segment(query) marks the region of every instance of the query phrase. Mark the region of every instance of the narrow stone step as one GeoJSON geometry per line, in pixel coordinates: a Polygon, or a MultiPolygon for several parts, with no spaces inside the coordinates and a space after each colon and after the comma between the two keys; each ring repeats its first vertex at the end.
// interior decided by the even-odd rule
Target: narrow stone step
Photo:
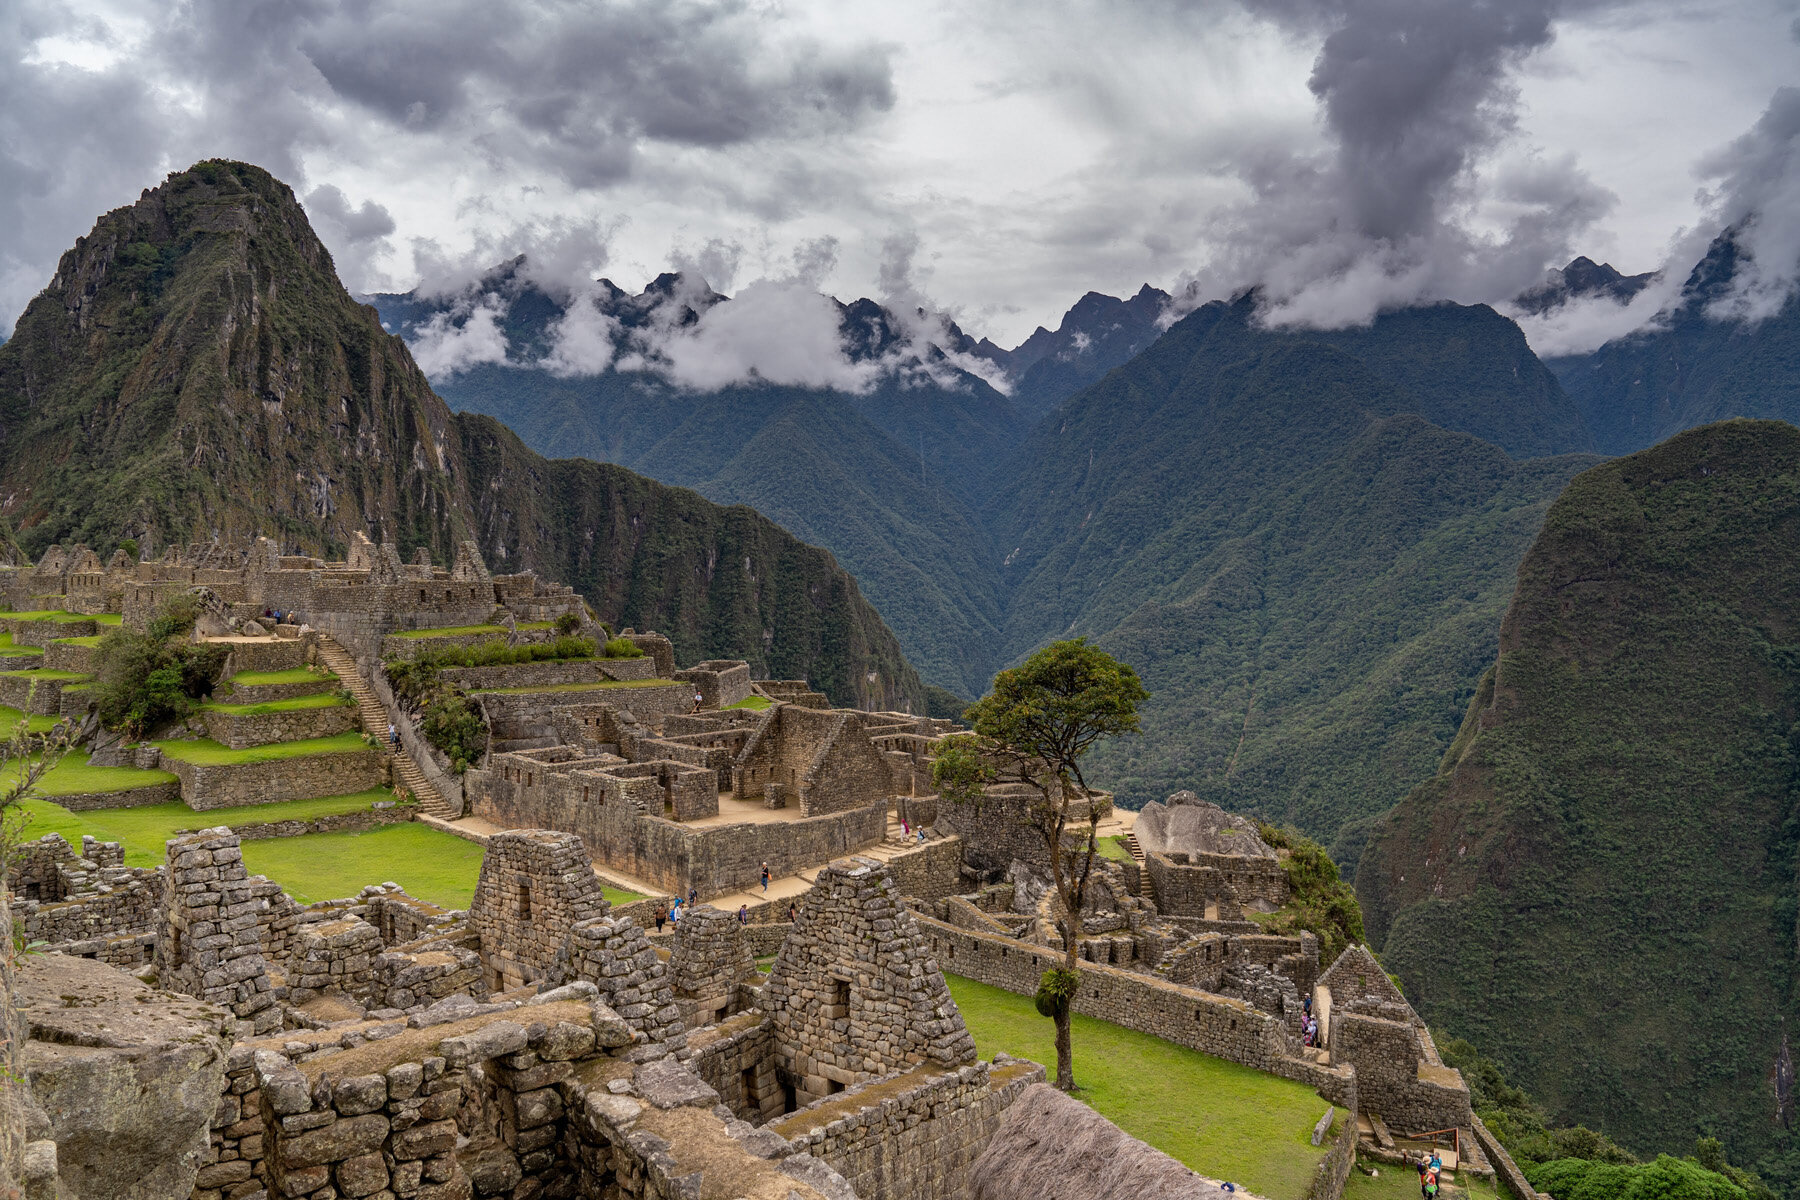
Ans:
{"type": "Polygon", "coordinates": [[[423,812],[443,820],[452,819],[454,815],[449,806],[427,779],[409,754],[402,748],[393,748],[385,735],[391,718],[374,695],[349,652],[328,635],[320,634],[318,638],[319,653],[326,666],[339,676],[352,693],[361,714],[365,730],[375,737],[383,754],[391,762],[396,780],[417,799],[423,812]]]}

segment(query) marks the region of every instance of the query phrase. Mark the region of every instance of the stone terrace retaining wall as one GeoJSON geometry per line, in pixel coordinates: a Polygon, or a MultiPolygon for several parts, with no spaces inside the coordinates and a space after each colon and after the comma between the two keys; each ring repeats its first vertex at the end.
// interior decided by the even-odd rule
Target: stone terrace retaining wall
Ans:
{"type": "Polygon", "coordinates": [[[1004,1112],[1026,1087],[1045,1079],[1045,1068],[1029,1061],[975,1062],[953,1070],[924,1068],[867,1082],[768,1124],[768,1128],[803,1151],[828,1163],[847,1179],[861,1200],[970,1200],[970,1169],[997,1129],[1004,1112]]]}
{"type": "Polygon", "coordinates": [[[1482,1150],[1496,1172],[1497,1178],[1503,1188],[1518,1200],[1538,1200],[1540,1193],[1533,1187],[1502,1144],[1492,1134],[1478,1117],[1472,1117],[1472,1129],[1482,1150]]]}
{"type": "Polygon", "coordinates": [[[443,679],[465,690],[522,687],[547,687],[572,684],[601,682],[608,678],[601,672],[598,659],[580,659],[494,665],[490,666],[444,668],[441,673],[443,679]]]}
{"type": "Polygon", "coordinates": [[[182,798],[178,779],[137,788],[103,792],[90,792],[66,794],[44,797],[69,811],[137,807],[177,802],[182,798]]]}
{"type": "Polygon", "coordinates": [[[941,899],[965,892],[968,886],[962,878],[963,843],[960,838],[952,837],[924,843],[913,849],[893,856],[887,863],[903,895],[929,901],[941,899]]]}
{"type": "Polygon", "coordinates": [[[232,830],[242,840],[265,840],[301,836],[320,833],[361,832],[391,824],[416,820],[419,812],[417,805],[396,805],[390,808],[361,810],[324,816],[307,820],[293,820],[237,825],[232,830]]]}
{"type": "Polygon", "coordinates": [[[358,726],[357,712],[353,705],[342,704],[333,706],[280,711],[250,715],[205,710],[201,713],[210,737],[232,749],[243,749],[280,742],[326,737],[353,730],[358,726]]]}
{"type": "Polygon", "coordinates": [[[265,762],[226,764],[197,764],[169,758],[163,760],[164,768],[173,771],[180,779],[182,800],[195,811],[353,793],[379,786],[386,780],[386,765],[379,752],[374,748],[309,755],[265,762]]]}
{"type": "MultiPolygon", "coordinates": [[[[1342,1068],[1327,1068],[1290,1055],[1289,1038],[1279,1018],[1263,1013],[1244,1001],[1177,985],[1147,974],[1084,961],[1077,964],[1081,982],[1074,1001],[1075,1011],[1146,1033],[1180,1045],[1313,1086],[1331,1103],[1354,1107],[1356,1091],[1355,1073],[1342,1068]]],[[[932,945],[939,968],[1023,995],[1034,995],[1043,971],[1063,964],[1061,953],[1005,937],[966,930],[921,914],[915,918],[932,945]]]]}
{"type": "Polygon", "coordinates": [[[1326,1157],[1319,1163],[1302,1200],[1341,1200],[1351,1170],[1354,1164],[1358,1139],[1358,1115],[1354,1108],[1339,1111],[1341,1131],[1326,1157]]]}
{"type": "Polygon", "coordinates": [[[36,715],[60,715],[62,691],[66,684],[80,681],[64,679],[42,678],[31,675],[7,675],[0,675],[0,703],[36,715]]]}
{"type": "Polygon", "coordinates": [[[45,669],[92,673],[95,668],[96,651],[94,647],[63,641],[53,641],[44,647],[42,665],[45,669]]]}
{"type": "Polygon", "coordinates": [[[225,673],[229,675],[243,672],[288,670],[305,666],[309,656],[310,639],[286,639],[276,638],[271,640],[228,643],[230,654],[225,673]]]}
{"type": "Polygon", "coordinates": [[[256,704],[296,698],[334,689],[340,684],[333,674],[321,674],[310,680],[286,684],[271,684],[249,685],[231,683],[229,679],[223,687],[215,693],[214,699],[222,702],[238,704],[256,704]]]}
{"type": "Polygon", "coordinates": [[[1424,1132],[1471,1125],[1473,1118],[1468,1091],[1459,1071],[1423,1061],[1419,1032],[1409,1023],[1342,1011],[1333,1014],[1330,1044],[1333,1059],[1354,1065],[1363,1106],[1370,1112],[1381,1115],[1391,1128],[1403,1132],[1424,1132]]]}
{"type": "Polygon", "coordinates": [[[64,638],[92,636],[101,631],[96,621],[89,619],[54,620],[5,618],[0,621],[11,634],[16,645],[47,647],[51,641],[64,638]]]}

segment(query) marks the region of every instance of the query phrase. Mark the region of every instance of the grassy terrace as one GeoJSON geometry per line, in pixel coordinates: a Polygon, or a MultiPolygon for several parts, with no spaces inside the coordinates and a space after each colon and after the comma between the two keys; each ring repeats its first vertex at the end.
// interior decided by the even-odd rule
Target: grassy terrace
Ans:
{"type": "MultiPolygon", "coordinates": [[[[131,790],[142,787],[173,782],[176,778],[173,774],[160,770],[140,770],[128,767],[91,766],[84,756],[78,752],[67,755],[40,779],[38,789],[43,795],[50,796],[131,790]]],[[[17,714],[17,710],[5,709],[0,711],[17,714]]],[[[15,769],[7,778],[17,778],[15,769]]],[[[51,721],[55,718],[41,718],[51,721]]]]}
{"type": "MultiPolygon", "coordinates": [[[[1326,1148],[1310,1146],[1311,1131],[1328,1104],[1307,1086],[1199,1053],[1104,1021],[1076,1015],[1073,1030],[1078,1097],[1130,1133],[1207,1176],[1233,1182],[1267,1198],[1302,1196],[1326,1148]]],[[[953,975],[947,977],[953,996],[984,1055],[1000,1051],[1054,1065],[1054,1026],[1036,1012],[1032,999],[953,975]]]]}
{"type": "Polygon", "coordinates": [[[16,643],[12,633],[0,633],[0,654],[19,655],[42,655],[43,647],[21,645],[16,643]]]}
{"type": "MultiPolygon", "coordinates": [[[[8,706],[0,705],[0,736],[10,735],[16,728],[20,720],[26,716],[21,710],[8,706]]],[[[28,717],[27,730],[28,734],[39,734],[46,733],[56,725],[60,718],[53,715],[32,715],[28,717]]]]}
{"type": "Polygon", "coordinates": [[[52,639],[56,644],[80,646],[90,648],[97,648],[108,634],[96,634],[87,636],[52,639]]]}
{"type": "Polygon", "coordinates": [[[743,700],[725,707],[726,709],[765,710],[772,706],[772,701],[765,697],[757,696],[750,696],[743,700]]]}
{"type": "MultiPolygon", "coordinates": [[[[395,798],[385,787],[348,795],[196,812],[179,803],[72,813],[48,799],[32,799],[23,806],[32,819],[23,836],[30,840],[55,832],[78,848],[83,834],[123,844],[128,866],[154,867],[165,860],[165,843],[178,832],[226,825],[231,827],[285,820],[303,820],[365,810],[375,801],[395,798]]],[[[354,894],[364,884],[359,884],[342,893],[321,893],[326,898],[354,894]]],[[[283,841],[311,841],[327,835],[312,835],[283,841]]],[[[364,883],[381,882],[392,875],[365,878],[364,883]]],[[[134,772],[139,775],[165,775],[161,772],[134,772]]]]}
{"type": "Polygon", "coordinates": [[[238,716],[256,716],[288,711],[295,711],[342,706],[347,706],[352,702],[342,698],[335,692],[323,692],[284,700],[250,704],[238,704],[211,702],[201,705],[203,710],[238,716]]]}
{"type": "MultiPolygon", "coordinates": [[[[399,632],[389,636],[410,640],[420,640],[436,638],[494,634],[503,635],[509,631],[503,626],[489,624],[457,627],[441,627],[399,632]]],[[[541,630],[552,628],[552,622],[518,623],[515,628],[521,631],[541,630]]]]}
{"type": "Polygon", "coordinates": [[[311,682],[335,681],[337,677],[333,673],[313,670],[301,667],[275,671],[240,672],[224,682],[235,685],[248,686],[283,685],[311,682]]]}
{"type": "Polygon", "coordinates": [[[359,733],[348,732],[330,737],[308,739],[237,750],[232,750],[211,739],[168,740],[155,742],[166,758],[202,765],[224,765],[272,761],[327,753],[362,750],[369,748],[359,733]]]}
{"type": "Polygon", "coordinates": [[[57,610],[35,610],[33,611],[0,611],[0,618],[7,618],[23,620],[64,622],[90,620],[104,626],[121,626],[123,617],[119,614],[100,614],[96,615],[80,614],[57,610]]]}
{"type": "Polygon", "coordinates": [[[85,673],[62,670],[54,670],[42,668],[31,668],[0,672],[3,675],[39,680],[86,680],[91,677],[85,673]]]}
{"type": "Polygon", "coordinates": [[[612,680],[542,686],[530,686],[499,688],[472,689],[470,694],[517,694],[559,692],[574,692],[672,686],[667,679],[649,679],[647,680],[617,681],[612,680]]]}

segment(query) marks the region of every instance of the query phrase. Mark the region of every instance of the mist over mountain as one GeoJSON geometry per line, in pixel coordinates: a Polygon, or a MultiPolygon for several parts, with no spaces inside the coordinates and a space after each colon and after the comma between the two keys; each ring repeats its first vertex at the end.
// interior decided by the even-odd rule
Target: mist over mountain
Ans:
{"type": "Polygon", "coordinates": [[[106,553],[125,536],[153,548],[191,540],[243,541],[262,533],[295,550],[339,553],[356,530],[447,562],[459,540],[471,538],[497,572],[533,570],[585,592],[606,620],[668,632],[684,658],[743,656],[770,673],[802,676],[846,702],[924,706],[923,688],[886,626],[832,557],[744,507],[724,508],[608,464],[545,460],[489,416],[453,413],[432,391],[401,339],[382,331],[375,311],[352,301],[289,188],[258,167],[213,159],[176,174],[132,204],[107,214],[62,258],[55,276],[26,310],[0,354],[0,465],[5,514],[30,552],[81,540],[106,553]]]}

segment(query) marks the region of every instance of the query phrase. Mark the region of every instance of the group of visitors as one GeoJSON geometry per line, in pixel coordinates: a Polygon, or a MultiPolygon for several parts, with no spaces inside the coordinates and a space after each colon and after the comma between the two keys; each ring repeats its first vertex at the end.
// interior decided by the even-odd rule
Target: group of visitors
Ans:
{"type": "Polygon", "coordinates": [[[1312,1047],[1318,1045],[1318,1022],[1316,1016],[1306,1012],[1302,1019],[1303,1046],[1312,1047]]]}
{"type": "Polygon", "coordinates": [[[1438,1151],[1434,1149],[1428,1159],[1421,1157],[1417,1163],[1422,1197],[1426,1200],[1435,1200],[1440,1191],[1440,1177],[1442,1170],[1442,1162],[1438,1151]]]}

